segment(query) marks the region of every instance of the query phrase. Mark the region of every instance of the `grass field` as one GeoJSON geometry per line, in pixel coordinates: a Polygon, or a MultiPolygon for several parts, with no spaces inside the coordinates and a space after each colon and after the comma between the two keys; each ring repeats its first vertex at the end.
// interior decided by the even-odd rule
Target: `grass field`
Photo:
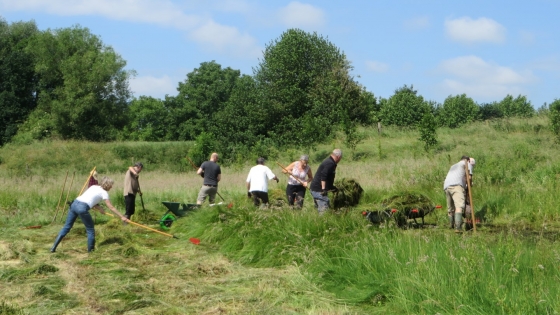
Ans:
{"type": "Polygon", "coordinates": [[[145,168],[140,177],[145,211],[137,199],[137,213],[132,219],[154,229],[166,210],[161,201],[194,203],[201,181],[181,158],[190,143],[88,143],[55,141],[24,146],[4,146],[0,151],[0,314],[558,314],[560,310],[560,251],[559,247],[560,215],[556,198],[560,168],[559,148],[549,130],[546,118],[536,117],[529,120],[502,120],[472,124],[462,129],[438,129],[439,146],[432,152],[425,153],[416,132],[387,128],[379,136],[376,130],[362,130],[367,136],[352,154],[340,139],[309,152],[290,149],[269,160],[267,164],[282,178],[279,184],[271,182],[271,197],[283,198],[286,181],[275,161],[287,165],[301,153],[310,153],[313,171],[334,147],[341,147],[346,153],[337,170],[337,178],[353,178],[364,188],[364,194],[358,206],[318,216],[309,194],[301,211],[292,210],[278,202],[268,210],[256,210],[245,195],[245,178],[256,157],[247,157],[247,163],[223,166],[219,193],[224,197],[221,205],[201,208],[177,220],[167,232],[179,238],[175,239],[133,225],[124,225],[111,217],[95,214],[97,251],[87,254],[85,229],[79,220],[54,255],[48,251],[62,225],[62,210],[53,222],[59,200],[65,201],[66,190],[74,177],[68,198],[76,198],[92,168],[115,179],[116,184],[110,195],[114,204],[123,213],[122,184],[126,167],[136,160],[144,161],[145,168]],[[448,229],[442,184],[448,170],[464,153],[477,158],[472,195],[475,209],[482,220],[476,231],[457,235],[448,229]],[[425,229],[400,229],[391,224],[376,227],[363,218],[361,211],[379,209],[381,201],[392,194],[421,193],[443,207],[430,214],[425,229]],[[190,237],[201,239],[199,246],[189,242],[190,237]]]}

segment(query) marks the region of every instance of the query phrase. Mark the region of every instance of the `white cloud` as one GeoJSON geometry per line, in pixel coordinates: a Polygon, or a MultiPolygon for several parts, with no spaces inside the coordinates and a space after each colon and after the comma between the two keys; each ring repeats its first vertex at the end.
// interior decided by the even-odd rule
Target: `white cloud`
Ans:
{"type": "Polygon", "coordinates": [[[479,42],[501,43],[505,41],[506,33],[506,28],[494,20],[484,17],[474,20],[469,17],[463,17],[456,19],[447,19],[445,22],[445,31],[448,37],[455,41],[469,44],[479,42]]]}
{"type": "Polygon", "coordinates": [[[410,19],[404,21],[404,25],[405,29],[413,31],[416,31],[428,28],[430,26],[430,22],[429,17],[425,16],[420,16],[422,17],[417,17],[410,19]]]}
{"type": "Polygon", "coordinates": [[[221,25],[211,20],[189,33],[189,38],[200,43],[213,50],[224,52],[233,53],[239,56],[254,57],[258,57],[262,55],[261,50],[257,45],[256,40],[251,36],[247,34],[242,34],[237,28],[229,26],[221,25]]]}
{"type": "MultiPolygon", "coordinates": [[[[68,16],[77,15],[90,15],[101,16],[112,20],[148,23],[166,27],[171,27],[186,32],[189,38],[201,44],[206,48],[223,53],[228,53],[232,52],[238,56],[257,58],[261,55],[261,49],[254,38],[248,34],[240,32],[237,28],[217,23],[211,19],[200,16],[183,13],[182,8],[167,0],[49,0],[20,0],[16,1],[8,0],[0,0],[0,8],[13,11],[22,10],[47,12],[52,14],[68,16]]],[[[224,3],[228,7],[245,3],[240,0],[229,0],[224,3]]]]}
{"type": "Polygon", "coordinates": [[[163,99],[166,94],[172,95],[176,95],[178,93],[177,90],[179,79],[173,79],[165,74],[163,77],[143,76],[132,78],[130,81],[130,87],[133,92],[135,96],[141,96],[143,95],[163,99]]]}
{"type": "Polygon", "coordinates": [[[368,61],[370,60],[366,61],[366,68],[371,71],[374,72],[383,73],[388,71],[389,69],[389,65],[381,62],[375,61],[368,61]]]}
{"type": "Polygon", "coordinates": [[[487,62],[476,56],[462,56],[441,62],[438,69],[447,76],[440,85],[442,95],[466,94],[474,98],[480,98],[488,100],[493,100],[503,97],[508,94],[515,95],[521,94],[525,87],[537,79],[530,71],[522,72],[516,71],[510,68],[487,62]]]}
{"type": "Polygon", "coordinates": [[[324,11],[311,5],[293,1],[279,11],[278,16],[281,22],[289,28],[301,28],[307,30],[316,30],[322,27],[326,24],[326,20],[324,11]]]}
{"type": "Polygon", "coordinates": [[[15,11],[39,11],[57,15],[67,16],[80,15],[93,15],[102,16],[110,19],[137,22],[151,23],[163,26],[177,28],[183,30],[191,28],[201,21],[201,18],[194,15],[187,15],[171,2],[166,0],[157,1],[153,0],[97,0],[93,1],[81,0],[20,0],[16,1],[6,0],[0,0],[0,7],[6,10],[15,11]]]}

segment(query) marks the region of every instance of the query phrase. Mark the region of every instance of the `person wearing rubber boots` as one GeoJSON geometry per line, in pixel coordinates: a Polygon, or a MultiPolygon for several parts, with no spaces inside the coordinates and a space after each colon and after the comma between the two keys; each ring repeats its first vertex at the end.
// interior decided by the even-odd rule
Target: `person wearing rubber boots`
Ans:
{"type": "Polygon", "coordinates": [[[474,159],[467,156],[462,156],[461,160],[457,163],[451,166],[445,179],[443,187],[445,192],[447,205],[448,215],[451,228],[454,228],[456,233],[462,233],[462,220],[466,205],[467,175],[465,171],[465,166],[468,166],[470,176],[473,173],[474,159]]]}
{"type": "Polygon", "coordinates": [[[80,196],[73,201],[70,207],[65,224],[59,233],[50,251],[54,253],[62,240],[66,236],[73,226],[79,216],[86,229],[87,239],[87,248],[88,252],[92,252],[95,248],[95,235],[94,222],[89,211],[91,208],[95,208],[103,214],[105,214],[104,210],[101,206],[97,205],[103,200],[109,209],[124,222],[130,221],[124,216],[111,204],[108,193],[114,184],[113,180],[107,177],[103,177],[101,180],[100,185],[94,185],[89,188],[80,196]]]}
{"type": "Polygon", "coordinates": [[[143,195],[140,189],[139,180],[139,173],[143,170],[143,165],[141,162],[137,162],[132,166],[128,169],[125,175],[124,186],[124,190],[125,210],[126,208],[125,217],[130,220],[135,211],[135,199],[137,193],[143,195]]]}

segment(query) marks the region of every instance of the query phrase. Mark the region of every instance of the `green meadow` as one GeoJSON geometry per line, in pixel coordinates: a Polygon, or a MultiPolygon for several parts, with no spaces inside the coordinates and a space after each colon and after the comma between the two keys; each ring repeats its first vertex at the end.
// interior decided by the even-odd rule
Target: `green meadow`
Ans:
{"type": "Polygon", "coordinates": [[[121,142],[99,143],[68,141],[52,141],[21,145],[7,144],[0,149],[0,314],[349,314],[558,314],[560,310],[560,215],[557,196],[560,162],[557,144],[546,117],[538,116],[528,119],[504,119],[472,123],[457,129],[437,129],[438,146],[426,153],[417,131],[392,128],[359,130],[365,137],[353,151],[346,147],[343,137],[309,150],[268,148],[267,165],[279,176],[281,183],[269,182],[273,204],[268,210],[255,209],[246,196],[245,179],[257,156],[247,156],[244,163],[223,161],[219,205],[200,208],[176,220],[167,232],[177,239],[95,212],[97,251],[87,254],[85,229],[79,220],[54,254],[48,251],[64,221],[65,201],[77,197],[94,166],[100,174],[116,179],[109,196],[119,211],[124,212],[122,188],[126,167],[139,160],[146,166],[140,176],[144,206],[137,197],[137,213],[132,220],[162,232],[157,221],[167,212],[161,201],[194,203],[202,181],[185,158],[192,142],[121,142]],[[302,210],[289,209],[282,201],[287,180],[275,162],[286,165],[308,152],[313,172],[334,147],[345,152],[337,170],[337,179],[355,179],[365,191],[359,205],[318,216],[308,193],[302,210]],[[477,159],[472,190],[474,208],[481,221],[476,230],[457,235],[448,228],[442,184],[448,170],[464,154],[477,159]],[[400,229],[393,224],[372,225],[361,215],[364,210],[380,210],[380,202],[391,195],[408,193],[423,194],[442,207],[427,215],[425,228],[400,229]],[[191,237],[201,240],[198,246],[190,241],[191,237]]]}

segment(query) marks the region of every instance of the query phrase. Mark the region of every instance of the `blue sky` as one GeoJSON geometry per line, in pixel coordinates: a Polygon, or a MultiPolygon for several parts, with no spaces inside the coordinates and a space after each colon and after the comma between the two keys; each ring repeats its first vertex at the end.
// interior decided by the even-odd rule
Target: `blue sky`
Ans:
{"type": "Polygon", "coordinates": [[[69,27],[77,24],[100,36],[104,43],[113,47],[127,62],[127,68],[137,73],[130,85],[136,96],[145,95],[162,98],[167,94],[176,96],[178,83],[203,62],[214,60],[224,67],[230,67],[251,75],[258,64],[265,46],[290,28],[298,28],[324,36],[343,51],[354,67],[353,76],[376,96],[387,98],[404,85],[412,85],[426,99],[442,103],[448,95],[466,94],[479,103],[498,101],[508,95],[526,95],[535,108],[560,98],[560,45],[559,0],[471,1],[403,1],[349,0],[345,1],[215,0],[181,1],[157,0],[0,0],[0,16],[9,22],[34,20],[41,30],[69,27]]]}

